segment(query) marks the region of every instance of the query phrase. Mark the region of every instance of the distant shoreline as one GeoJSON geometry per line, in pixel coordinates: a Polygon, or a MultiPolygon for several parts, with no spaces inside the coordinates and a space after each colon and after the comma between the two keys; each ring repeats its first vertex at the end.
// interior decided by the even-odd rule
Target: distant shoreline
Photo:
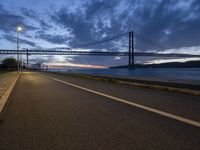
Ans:
{"type": "MultiPolygon", "coordinates": [[[[200,61],[190,61],[186,62],[172,62],[168,63],[154,64],[135,64],[135,66],[133,67],[138,68],[200,68],[200,61]]],[[[121,69],[122,68],[133,69],[131,68],[127,65],[122,65],[124,66],[117,66],[108,68],[111,69],[119,69],[117,68],[121,69]]]]}

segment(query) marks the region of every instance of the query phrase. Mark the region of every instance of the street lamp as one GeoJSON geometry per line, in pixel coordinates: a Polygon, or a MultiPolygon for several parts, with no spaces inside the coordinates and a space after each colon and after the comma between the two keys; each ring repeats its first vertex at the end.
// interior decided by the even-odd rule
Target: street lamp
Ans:
{"type": "Polygon", "coordinates": [[[17,54],[18,68],[18,73],[20,69],[19,55],[19,32],[23,31],[22,30],[22,27],[18,26],[16,27],[17,39],[17,54]]]}

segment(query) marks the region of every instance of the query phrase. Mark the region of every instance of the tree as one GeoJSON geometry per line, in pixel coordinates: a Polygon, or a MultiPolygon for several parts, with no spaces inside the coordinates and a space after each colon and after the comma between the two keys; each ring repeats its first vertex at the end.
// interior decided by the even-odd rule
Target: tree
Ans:
{"type": "Polygon", "coordinates": [[[17,68],[17,62],[15,58],[5,58],[2,62],[2,64],[5,69],[12,70],[16,70],[17,68]]]}

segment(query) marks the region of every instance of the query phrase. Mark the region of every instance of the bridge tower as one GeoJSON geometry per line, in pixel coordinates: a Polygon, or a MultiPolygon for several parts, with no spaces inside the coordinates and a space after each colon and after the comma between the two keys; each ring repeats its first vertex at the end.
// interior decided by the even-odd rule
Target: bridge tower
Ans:
{"type": "Polygon", "coordinates": [[[26,53],[27,59],[26,66],[28,70],[29,60],[29,55],[32,55],[30,54],[28,49],[26,49],[26,53]]]}
{"type": "Polygon", "coordinates": [[[134,69],[135,68],[134,57],[134,31],[130,31],[132,32],[129,32],[129,67],[130,69],[134,69]]]}

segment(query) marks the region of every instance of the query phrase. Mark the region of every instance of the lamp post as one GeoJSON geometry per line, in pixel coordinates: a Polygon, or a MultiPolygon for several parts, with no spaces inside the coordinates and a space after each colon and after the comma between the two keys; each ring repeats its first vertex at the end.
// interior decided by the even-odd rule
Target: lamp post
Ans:
{"type": "Polygon", "coordinates": [[[17,59],[18,65],[17,63],[18,67],[17,65],[18,69],[18,73],[20,70],[20,66],[19,57],[20,59],[19,54],[19,32],[23,31],[22,30],[22,27],[18,26],[16,27],[17,39],[17,59]]]}

